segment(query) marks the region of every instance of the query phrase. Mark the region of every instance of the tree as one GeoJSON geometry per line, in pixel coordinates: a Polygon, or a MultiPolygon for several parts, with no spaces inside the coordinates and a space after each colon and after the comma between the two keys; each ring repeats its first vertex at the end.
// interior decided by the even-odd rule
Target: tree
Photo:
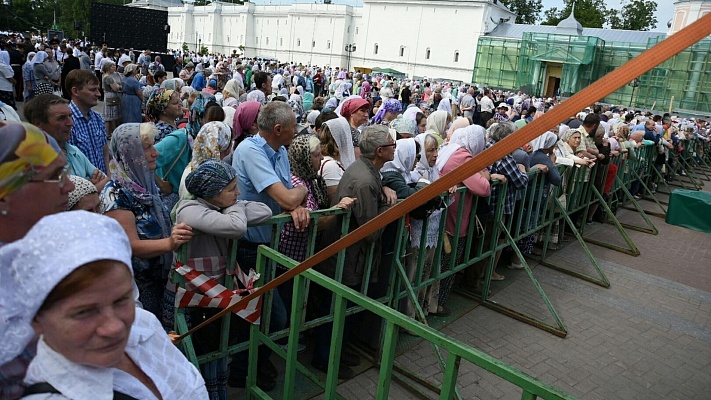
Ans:
{"type": "Polygon", "coordinates": [[[545,25],[556,25],[561,21],[569,16],[571,12],[574,2],[575,6],[575,19],[579,21],[583,27],[596,28],[602,28],[607,20],[608,12],[604,0],[565,0],[565,7],[561,10],[555,7],[550,8],[544,12],[544,21],[540,24],[545,25]]]}
{"type": "Polygon", "coordinates": [[[502,0],[501,2],[510,10],[516,14],[516,23],[523,24],[534,24],[540,20],[540,14],[543,9],[542,0],[502,0]]]}
{"type": "Polygon", "coordinates": [[[658,21],[654,15],[657,9],[657,5],[656,1],[648,0],[633,0],[630,2],[623,0],[621,10],[616,10],[612,9],[608,10],[608,23],[612,29],[620,29],[642,31],[648,31],[656,27],[658,21]]]}

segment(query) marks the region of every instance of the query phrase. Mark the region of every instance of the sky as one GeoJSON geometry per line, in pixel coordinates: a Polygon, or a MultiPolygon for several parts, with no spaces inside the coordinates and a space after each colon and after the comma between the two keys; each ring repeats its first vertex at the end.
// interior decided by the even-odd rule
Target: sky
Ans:
{"type": "MultiPolygon", "coordinates": [[[[657,20],[657,26],[651,31],[668,32],[667,23],[672,17],[674,8],[673,4],[676,0],[655,0],[657,4],[657,10],[655,13],[657,20]]],[[[542,0],[544,11],[552,7],[556,7],[559,9],[563,8],[564,4],[563,0],[542,0]]],[[[608,8],[621,8],[622,0],[604,0],[608,8]]]]}

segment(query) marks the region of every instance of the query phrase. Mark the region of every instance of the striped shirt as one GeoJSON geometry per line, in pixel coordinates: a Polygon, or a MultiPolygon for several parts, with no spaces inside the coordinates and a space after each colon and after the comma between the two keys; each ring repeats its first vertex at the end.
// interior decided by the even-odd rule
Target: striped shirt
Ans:
{"type": "Polygon", "coordinates": [[[107,142],[107,135],[104,121],[100,114],[92,110],[89,111],[89,116],[87,119],[73,101],[70,104],[74,126],[71,131],[71,137],[69,143],[79,148],[84,155],[88,158],[90,162],[107,175],[109,173],[105,164],[103,149],[107,142]]]}

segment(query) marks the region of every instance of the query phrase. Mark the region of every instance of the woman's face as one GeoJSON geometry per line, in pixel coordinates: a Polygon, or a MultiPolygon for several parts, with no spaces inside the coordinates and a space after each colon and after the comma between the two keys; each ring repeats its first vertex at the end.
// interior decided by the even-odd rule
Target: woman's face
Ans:
{"type": "Polygon", "coordinates": [[[423,117],[418,125],[418,129],[419,133],[423,133],[426,131],[427,119],[423,117]]]}
{"type": "Polygon", "coordinates": [[[569,138],[568,143],[569,144],[571,148],[575,149],[580,145],[581,141],[581,136],[579,132],[576,132],[569,138]]]}
{"type": "Polygon", "coordinates": [[[237,179],[235,178],[217,195],[207,200],[211,203],[220,208],[226,208],[231,206],[235,204],[237,200],[237,196],[240,194],[239,190],[237,186],[237,179]]]}
{"type": "Polygon", "coordinates": [[[318,172],[320,168],[321,162],[323,159],[323,155],[322,155],[320,146],[313,152],[311,152],[311,157],[310,155],[311,163],[312,167],[315,172],[318,172]]]}
{"type": "Polygon", "coordinates": [[[98,193],[90,193],[79,200],[74,206],[71,210],[82,210],[91,212],[100,213],[100,206],[101,202],[98,193]]]}
{"type": "Polygon", "coordinates": [[[154,146],[154,142],[151,140],[148,144],[144,143],[143,146],[144,154],[150,170],[153,171],[156,169],[156,160],[159,155],[158,151],[154,146]]]}
{"type": "Polygon", "coordinates": [[[368,115],[368,110],[366,107],[362,107],[354,112],[351,116],[351,120],[355,126],[356,127],[360,126],[364,124],[368,121],[369,113],[368,115]]]}
{"type": "Polygon", "coordinates": [[[169,119],[173,120],[183,115],[182,104],[178,92],[174,92],[171,96],[170,100],[168,105],[163,112],[169,119]]]}
{"type": "Polygon", "coordinates": [[[435,165],[438,155],[438,150],[437,143],[436,141],[433,143],[431,143],[427,145],[426,149],[426,153],[427,161],[429,166],[432,167],[435,165]]]}
{"type": "Polygon", "coordinates": [[[133,279],[127,267],[118,261],[103,260],[86,265],[108,264],[109,268],[107,273],[85,289],[77,292],[38,313],[33,321],[33,326],[36,332],[44,335],[44,339],[48,346],[71,361],[83,365],[102,368],[114,367],[120,363],[123,358],[131,327],[135,317],[135,305],[133,297],[133,279]]]}

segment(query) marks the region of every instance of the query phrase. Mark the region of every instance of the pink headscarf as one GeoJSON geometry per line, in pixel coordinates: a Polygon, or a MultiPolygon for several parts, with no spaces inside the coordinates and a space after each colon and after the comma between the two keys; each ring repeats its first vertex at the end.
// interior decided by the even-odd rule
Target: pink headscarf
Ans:
{"type": "Polygon", "coordinates": [[[261,103],[257,101],[246,101],[239,105],[233,119],[234,138],[240,138],[255,122],[261,106],[261,103]]]}
{"type": "Polygon", "coordinates": [[[361,98],[354,98],[344,102],[341,111],[341,115],[348,120],[350,120],[351,115],[356,111],[364,107],[369,107],[369,102],[361,98]]]}

